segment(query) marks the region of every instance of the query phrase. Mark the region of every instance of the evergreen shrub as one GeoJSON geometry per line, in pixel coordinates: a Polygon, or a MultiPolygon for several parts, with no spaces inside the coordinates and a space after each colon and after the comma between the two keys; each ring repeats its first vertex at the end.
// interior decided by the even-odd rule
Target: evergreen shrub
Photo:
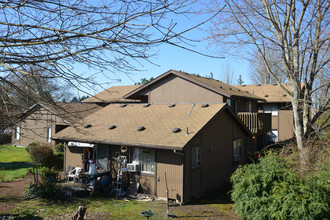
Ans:
{"type": "Polygon", "coordinates": [[[329,182],[330,178],[330,163],[323,164],[318,171],[311,173],[304,177],[301,177],[291,169],[287,168],[287,162],[284,158],[280,157],[273,152],[269,152],[264,158],[260,158],[260,163],[255,163],[239,167],[231,178],[233,185],[233,189],[231,193],[232,200],[235,202],[234,208],[238,215],[244,219],[330,219],[329,201],[330,190],[330,186],[329,182]]]}

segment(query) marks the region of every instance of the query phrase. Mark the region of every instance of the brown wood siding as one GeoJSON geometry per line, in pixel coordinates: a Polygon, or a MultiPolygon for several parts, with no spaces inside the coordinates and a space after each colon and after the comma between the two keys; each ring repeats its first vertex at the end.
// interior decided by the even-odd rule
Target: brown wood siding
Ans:
{"type": "Polygon", "coordinates": [[[239,165],[245,163],[245,139],[247,135],[243,129],[232,117],[229,113],[225,111],[212,121],[203,131],[200,137],[196,137],[201,141],[201,167],[196,169],[191,169],[191,147],[195,146],[199,141],[194,140],[185,151],[185,183],[184,196],[185,202],[190,200],[195,197],[198,197],[220,187],[224,182],[228,181],[231,175],[239,165]],[[242,160],[238,163],[233,161],[233,140],[238,138],[243,138],[242,160]]]}
{"type": "Polygon", "coordinates": [[[184,79],[174,75],[170,75],[161,81],[151,85],[149,92],[142,93],[137,95],[149,95],[148,103],[209,103],[223,103],[223,96],[216,93],[207,89],[190,82],[184,79]]]}
{"type": "Polygon", "coordinates": [[[278,115],[279,122],[278,120],[278,141],[281,141],[289,139],[294,137],[293,124],[293,111],[291,110],[279,110],[278,115]]]}
{"type": "Polygon", "coordinates": [[[156,150],[157,165],[157,169],[156,167],[157,173],[157,196],[166,198],[166,190],[165,173],[166,171],[168,190],[169,188],[169,197],[177,200],[180,202],[184,200],[182,200],[183,191],[182,193],[183,183],[183,157],[180,155],[168,150],[156,150]]]}
{"type": "Polygon", "coordinates": [[[83,148],[79,147],[70,147],[66,146],[65,149],[65,169],[66,171],[69,166],[76,167],[82,167],[82,160],[83,148]]]}
{"type": "MultiPolygon", "coordinates": [[[[237,102],[237,112],[249,112],[249,100],[243,99],[238,99],[237,102]]],[[[251,103],[251,112],[257,112],[258,108],[257,110],[257,101],[251,100],[250,99],[251,103]]]]}
{"type": "Polygon", "coordinates": [[[139,192],[146,194],[155,195],[156,195],[155,184],[155,175],[149,174],[144,174],[142,173],[141,175],[137,175],[137,179],[139,183],[139,192]]]}
{"type": "Polygon", "coordinates": [[[51,127],[52,131],[52,137],[54,136],[55,132],[55,124],[59,122],[63,123],[61,119],[50,112],[43,108],[39,108],[41,109],[37,110],[31,114],[21,122],[17,125],[20,126],[20,138],[19,140],[15,140],[13,134],[12,145],[26,146],[33,142],[37,142],[45,144],[55,144],[55,141],[53,140],[49,143],[47,143],[47,127],[51,127]]]}
{"type": "Polygon", "coordinates": [[[279,117],[277,116],[272,116],[272,123],[271,128],[272,130],[276,129],[277,130],[279,126],[278,127],[279,123],[279,117]]]}

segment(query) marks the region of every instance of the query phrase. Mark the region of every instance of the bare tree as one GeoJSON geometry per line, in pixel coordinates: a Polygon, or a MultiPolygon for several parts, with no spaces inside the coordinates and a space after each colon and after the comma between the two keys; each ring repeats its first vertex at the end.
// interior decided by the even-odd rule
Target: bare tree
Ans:
{"type": "Polygon", "coordinates": [[[279,53],[275,53],[275,51],[270,50],[265,52],[265,56],[267,60],[267,63],[272,71],[272,73],[277,77],[274,77],[268,69],[262,57],[256,51],[256,54],[253,60],[250,60],[250,65],[249,76],[251,81],[256,84],[267,84],[282,83],[286,82],[286,79],[284,67],[281,60],[280,55],[279,53]]]}
{"type": "Polygon", "coordinates": [[[225,68],[221,70],[222,77],[221,77],[225,82],[226,83],[230,85],[233,85],[234,81],[235,74],[235,70],[231,67],[230,63],[226,63],[226,64],[225,68]]]}
{"type": "MultiPolygon", "coordinates": [[[[93,80],[96,73],[104,74],[110,79],[105,73],[127,73],[138,70],[137,66],[146,61],[154,54],[152,47],[165,43],[184,48],[192,42],[180,35],[204,23],[197,24],[185,30],[176,31],[176,23],[171,17],[182,15],[186,13],[191,13],[191,6],[194,0],[127,1],[123,0],[96,1],[80,0],[58,1],[52,0],[46,1],[14,0],[12,1],[0,1],[0,87],[1,93],[5,93],[12,88],[19,90],[11,81],[11,79],[26,76],[46,79],[59,78],[64,80],[73,87],[88,93],[89,89],[98,83],[93,80]],[[84,66],[89,74],[85,75],[76,71],[74,68],[77,63],[84,66]],[[38,75],[31,74],[30,68],[35,69],[43,73],[38,75]]],[[[8,94],[7,99],[12,97],[8,94]]],[[[6,103],[3,98],[2,104],[6,103]]],[[[25,83],[28,88],[29,83],[25,83]]]]}
{"type": "MultiPolygon", "coordinates": [[[[278,80],[267,58],[267,51],[273,51],[279,53],[286,76],[291,88],[288,92],[292,97],[292,104],[294,116],[295,132],[298,148],[302,159],[305,159],[307,154],[304,144],[304,139],[309,133],[309,128],[321,113],[329,109],[329,96],[325,98],[317,113],[312,117],[310,117],[310,111],[312,104],[312,94],[319,88],[315,88],[315,79],[329,62],[329,21],[330,17],[329,13],[330,1],[326,0],[317,0],[313,1],[307,0],[286,0],[282,1],[266,0],[257,1],[247,0],[236,1],[234,0],[226,0],[228,7],[227,11],[222,13],[220,17],[214,21],[214,25],[211,31],[212,37],[218,45],[226,44],[226,49],[230,50],[237,49],[241,51],[245,47],[247,52],[257,53],[262,58],[268,71],[278,80]]],[[[221,6],[223,1],[215,2],[215,8],[221,6]]],[[[329,88],[329,80],[325,85],[319,86],[329,88]]]]}

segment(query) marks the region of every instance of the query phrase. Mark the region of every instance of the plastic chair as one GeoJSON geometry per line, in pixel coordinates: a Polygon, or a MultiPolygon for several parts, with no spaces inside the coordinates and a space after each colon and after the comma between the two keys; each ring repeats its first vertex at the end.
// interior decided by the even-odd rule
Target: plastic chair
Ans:
{"type": "Polygon", "coordinates": [[[82,168],[78,167],[74,168],[73,170],[69,171],[68,170],[68,174],[67,177],[69,182],[70,178],[70,177],[74,179],[75,182],[76,178],[79,178],[79,176],[82,170],[82,168]]]}

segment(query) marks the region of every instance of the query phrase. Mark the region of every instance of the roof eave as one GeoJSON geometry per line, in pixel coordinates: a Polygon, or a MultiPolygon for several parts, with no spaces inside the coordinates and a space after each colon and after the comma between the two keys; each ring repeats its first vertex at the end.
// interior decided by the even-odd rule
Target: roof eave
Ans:
{"type": "Polygon", "coordinates": [[[156,149],[177,150],[183,150],[183,147],[166,146],[160,145],[141,144],[137,143],[118,142],[103,140],[90,140],[75,138],[56,137],[54,137],[51,139],[58,140],[68,141],[81,142],[95,144],[99,144],[118,145],[123,145],[133,147],[151,148],[156,149]]]}

